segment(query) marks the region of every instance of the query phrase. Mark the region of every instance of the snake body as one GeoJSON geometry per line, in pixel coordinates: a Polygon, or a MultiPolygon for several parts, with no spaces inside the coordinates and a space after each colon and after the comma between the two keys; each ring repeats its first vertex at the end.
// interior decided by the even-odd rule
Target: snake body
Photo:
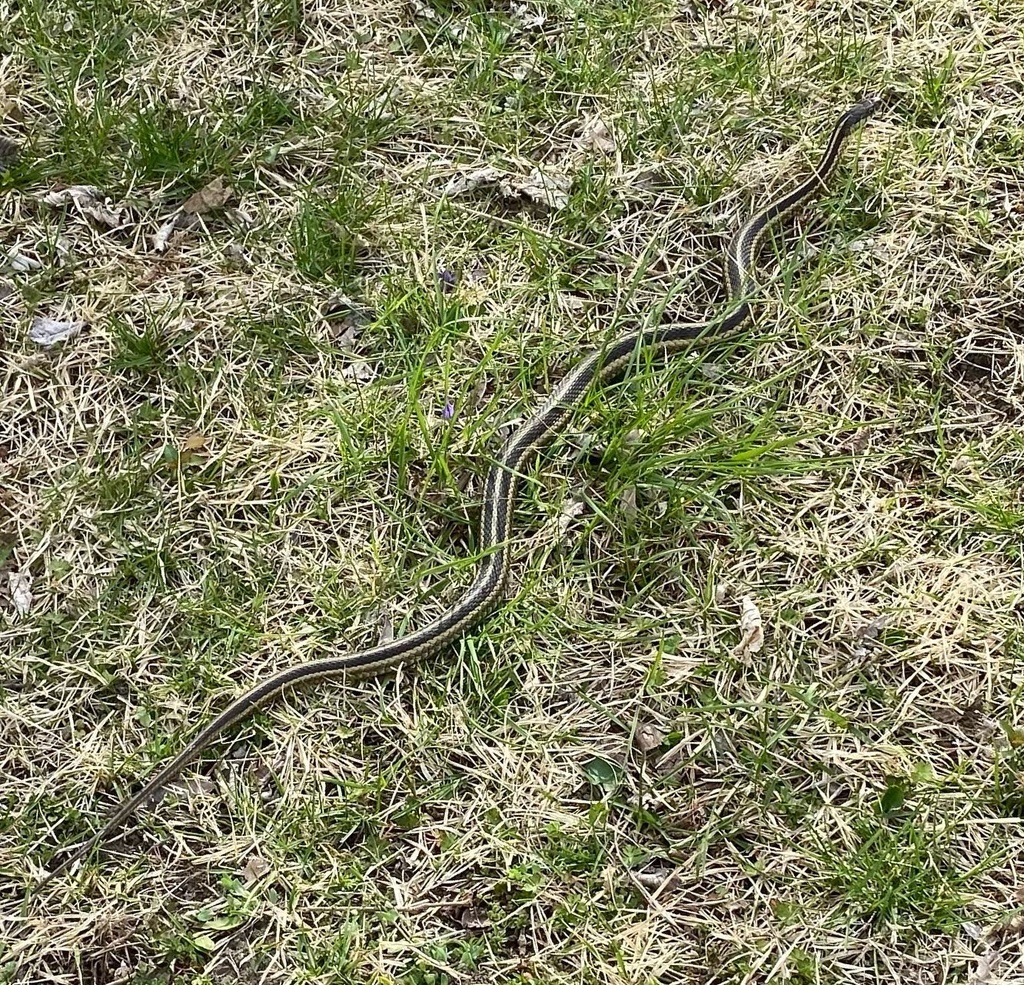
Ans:
{"type": "MultiPolygon", "coordinates": [[[[559,431],[590,389],[619,377],[639,352],[650,349],[667,354],[684,349],[711,328],[711,323],[655,326],[629,332],[583,358],[562,380],[530,418],[507,441],[485,481],[479,537],[482,555],[474,580],[460,599],[445,613],[426,626],[403,637],[354,654],[328,657],[283,669],[235,699],[166,764],[157,770],[139,791],[124,799],[95,834],[44,877],[37,889],[111,839],[125,821],[225,731],[252,713],[256,708],[288,688],[340,676],[369,677],[435,653],[481,621],[501,601],[508,573],[508,544],[517,483],[524,467],[559,431]]],[[[756,251],[763,235],[823,185],[837,163],[843,144],[855,127],[873,113],[881,101],[872,96],[855,103],[839,117],[817,166],[809,177],[759,210],[743,223],[729,242],[724,258],[731,310],[714,328],[716,334],[726,334],[739,328],[750,315],[749,297],[756,251]]]]}

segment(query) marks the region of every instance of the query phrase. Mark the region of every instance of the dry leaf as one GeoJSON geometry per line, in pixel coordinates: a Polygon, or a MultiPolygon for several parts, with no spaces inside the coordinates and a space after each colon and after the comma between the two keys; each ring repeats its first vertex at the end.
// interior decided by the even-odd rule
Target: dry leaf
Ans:
{"type": "Polygon", "coordinates": [[[153,249],[157,252],[163,252],[167,249],[173,234],[179,226],[180,214],[175,214],[172,218],[163,224],[152,239],[153,249]]]}
{"type": "Polygon", "coordinates": [[[467,194],[480,188],[497,185],[501,178],[501,174],[489,166],[466,174],[458,176],[450,180],[441,193],[446,197],[455,197],[467,194]]]}
{"type": "Polygon", "coordinates": [[[181,207],[182,212],[198,215],[212,211],[222,207],[231,197],[233,193],[232,187],[226,183],[222,177],[217,177],[202,188],[189,197],[181,207]]]}
{"type": "Polygon", "coordinates": [[[659,747],[663,742],[666,736],[662,731],[652,724],[646,722],[636,730],[633,737],[633,744],[641,753],[647,753],[659,747]]]}
{"type": "Polygon", "coordinates": [[[378,645],[385,645],[394,641],[394,632],[393,617],[390,612],[384,612],[381,617],[379,623],[378,645]]]}
{"type": "Polygon", "coordinates": [[[849,441],[849,446],[851,454],[856,455],[861,455],[869,447],[871,436],[871,430],[867,427],[858,429],[849,441]]]}
{"type": "Polygon", "coordinates": [[[595,116],[588,119],[583,128],[582,134],[577,142],[581,147],[607,154],[614,154],[616,150],[616,142],[612,133],[607,124],[601,119],[595,116]]]}
{"type": "Polygon", "coordinates": [[[352,379],[359,383],[367,383],[374,379],[376,374],[374,369],[367,360],[356,359],[342,368],[340,372],[340,376],[347,379],[352,379]]]}
{"type": "Polygon", "coordinates": [[[861,642],[853,651],[854,657],[863,657],[868,653],[870,644],[875,642],[890,620],[890,616],[884,613],[871,621],[856,628],[853,632],[853,638],[861,642]]]}
{"type": "Polygon", "coordinates": [[[993,930],[993,935],[1004,941],[1012,937],[1016,938],[1024,935],[1024,915],[1019,914],[1009,918],[1006,922],[1001,924],[993,930]]]}
{"type": "Polygon", "coordinates": [[[480,189],[497,187],[505,198],[519,198],[524,197],[554,210],[562,209],[568,204],[572,178],[559,172],[543,171],[535,167],[526,178],[503,175],[494,168],[489,166],[451,179],[442,191],[442,195],[454,198],[480,189]]]}
{"type": "Polygon", "coordinates": [[[185,798],[213,796],[217,791],[217,786],[215,782],[207,777],[195,776],[175,781],[170,789],[185,798]]]}
{"type": "Polygon", "coordinates": [[[410,6],[414,19],[416,18],[428,21],[439,21],[439,14],[422,0],[410,0],[410,6]]]}
{"type": "Polygon", "coordinates": [[[524,29],[533,29],[542,27],[546,22],[546,15],[538,11],[533,11],[526,3],[512,3],[510,10],[513,16],[524,29]]]}
{"type": "Polygon", "coordinates": [[[77,336],[88,324],[85,320],[62,321],[39,316],[33,319],[29,334],[30,340],[38,344],[48,347],[77,336]]]}
{"type": "Polygon", "coordinates": [[[26,374],[36,373],[49,364],[50,358],[46,353],[34,353],[15,359],[15,364],[18,370],[26,374]]]}
{"type": "Polygon", "coordinates": [[[32,576],[27,570],[9,572],[8,576],[9,588],[16,613],[19,618],[26,616],[30,612],[33,598],[31,590],[32,576]]]}
{"type": "Polygon", "coordinates": [[[969,980],[969,985],[986,985],[990,980],[992,975],[998,968],[1001,961],[1001,956],[998,950],[994,949],[978,957],[975,970],[969,980]]]}
{"type": "Polygon", "coordinates": [[[619,509],[627,529],[634,529],[638,513],[637,502],[637,492],[635,486],[630,485],[624,488],[619,498],[619,509]]]}
{"type": "Polygon", "coordinates": [[[983,927],[975,922],[965,921],[960,927],[972,940],[981,941],[987,937],[987,934],[983,927]]]}
{"type": "Polygon", "coordinates": [[[232,266],[244,270],[251,270],[253,266],[251,259],[242,246],[236,243],[230,243],[223,248],[225,256],[232,266]]]}
{"type": "Polygon", "coordinates": [[[271,870],[271,864],[264,859],[258,856],[250,856],[243,867],[241,873],[244,881],[250,884],[256,881],[271,870]]]}
{"type": "Polygon", "coordinates": [[[321,315],[329,324],[335,336],[335,343],[340,349],[352,350],[364,326],[372,321],[377,316],[373,310],[355,301],[343,293],[335,292],[321,306],[321,315]]]}
{"type": "Polygon", "coordinates": [[[569,201],[569,192],[573,180],[567,175],[554,172],[546,172],[534,168],[526,180],[508,180],[502,183],[502,192],[513,197],[517,193],[525,196],[535,202],[556,211],[565,207],[569,201]]]}
{"type": "Polygon", "coordinates": [[[646,872],[632,873],[633,879],[644,888],[655,891],[673,889],[679,884],[680,880],[674,869],[664,867],[650,870],[646,872]]]}
{"type": "Polygon", "coordinates": [[[568,538],[568,534],[573,521],[583,512],[584,504],[578,500],[572,499],[565,502],[556,521],[556,542],[562,545],[568,538]]]}
{"type": "Polygon", "coordinates": [[[335,339],[335,343],[340,350],[350,351],[355,348],[355,344],[361,332],[361,330],[358,324],[350,322],[346,318],[338,328],[338,333],[335,339]]]}
{"type": "Polygon", "coordinates": [[[42,199],[47,205],[60,206],[71,203],[81,213],[110,228],[115,228],[122,224],[120,210],[110,206],[102,190],[95,186],[74,186],[49,193],[42,199]]]}
{"type": "Polygon", "coordinates": [[[742,639],[732,652],[737,655],[756,654],[761,650],[764,641],[761,615],[756,605],[749,596],[743,596],[741,600],[741,614],[739,624],[742,639]]]}
{"type": "Polygon", "coordinates": [[[25,273],[42,268],[42,262],[15,251],[8,253],[8,262],[12,270],[17,273],[25,273]]]}
{"type": "Polygon", "coordinates": [[[890,618],[888,614],[882,614],[869,622],[858,627],[854,631],[854,637],[859,640],[870,641],[876,640],[881,631],[888,623],[890,618]]]}

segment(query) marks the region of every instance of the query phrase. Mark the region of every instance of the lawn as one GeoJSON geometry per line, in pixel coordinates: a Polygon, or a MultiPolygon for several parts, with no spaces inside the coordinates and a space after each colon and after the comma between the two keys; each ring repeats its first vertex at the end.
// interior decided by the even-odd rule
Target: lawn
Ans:
{"type": "Polygon", "coordinates": [[[791,0],[330,3],[121,0],[0,1],[0,982],[630,985],[1018,982],[1024,978],[1024,665],[1024,311],[1024,54],[1021,4],[791,0]],[[760,251],[755,316],[738,338],[713,337],[664,362],[638,357],[624,382],[595,390],[521,482],[506,602],[479,627],[428,659],[369,680],[326,681],[289,691],[234,728],[104,849],[36,894],[36,883],[234,697],[284,666],[365,648],[422,626],[457,600],[474,575],[483,481],[503,442],[587,350],[645,324],[718,318],[725,310],[723,246],[743,218],[810,172],[842,110],[873,91],[885,104],[848,142],[834,175],[760,251]]]}

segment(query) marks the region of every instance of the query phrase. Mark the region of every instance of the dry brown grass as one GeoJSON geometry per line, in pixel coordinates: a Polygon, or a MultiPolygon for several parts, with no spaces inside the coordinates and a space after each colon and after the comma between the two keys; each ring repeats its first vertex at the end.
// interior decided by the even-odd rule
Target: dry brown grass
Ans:
{"type": "Polygon", "coordinates": [[[498,8],[320,4],[255,13],[209,2],[161,6],[65,3],[0,7],[0,111],[23,156],[0,180],[0,249],[39,267],[0,274],[0,593],[12,575],[31,574],[31,612],[17,619],[13,596],[0,598],[0,980],[44,982],[257,981],[625,983],[1014,982],[1024,976],[1020,921],[1022,503],[1021,183],[1022,12],[1013,7],[806,3],[498,8]],[[700,319],[721,296],[719,242],[743,213],[812,161],[839,107],[876,88],[889,105],[856,139],[823,202],[804,210],[745,347],[651,371],[591,401],[566,452],[547,455],[527,485],[510,602],[452,653],[390,679],[297,692],[262,712],[81,873],[23,904],[35,879],[232,695],[279,667],[417,626],[451,601],[468,578],[479,489],[501,429],[522,415],[583,346],[665,304],[672,316],[700,319]],[[551,213],[487,193],[447,201],[439,192],[455,176],[488,165],[524,178],[537,163],[574,178],[569,206],[551,213]],[[157,254],[150,239],[188,195],[222,175],[236,192],[157,254]],[[99,184],[124,211],[117,231],[40,198],[67,183],[99,184]],[[28,338],[33,316],[89,320],[79,337],[46,352],[28,338]],[[744,595],[761,611],[766,642],[758,653],[736,651],[744,595]],[[333,296],[338,287],[375,314],[354,340],[333,296]],[[594,116],[606,122],[615,146],[594,148],[594,116]],[[437,265],[461,272],[455,292],[440,290],[437,265]]]}

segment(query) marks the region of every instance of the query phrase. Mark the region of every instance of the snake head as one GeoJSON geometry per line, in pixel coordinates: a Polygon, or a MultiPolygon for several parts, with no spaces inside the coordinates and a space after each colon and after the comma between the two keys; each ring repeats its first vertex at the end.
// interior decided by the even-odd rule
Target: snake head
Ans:
{"type": "Polygon", "coordinates": [[[883,104],[883,97],[878,94],[869,94],[850,107],[844,115],[842,125],[847,131],[873,114],[883,104]]]}

